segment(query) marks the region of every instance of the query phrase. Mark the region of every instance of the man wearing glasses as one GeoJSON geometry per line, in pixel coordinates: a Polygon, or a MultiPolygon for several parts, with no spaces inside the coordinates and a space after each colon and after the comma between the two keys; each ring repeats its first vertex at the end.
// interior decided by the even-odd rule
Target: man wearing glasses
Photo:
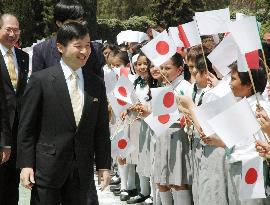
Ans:
{"type": "Polygon", "coordinates": [[[18,189],[19,183],[19,169],[16,169],[16,149],[19,118],[22,96],[27,83],[27,79],[29,67],[29,58],[28,54],[15,47],[19,38],[20,34],[19,22],[15,16],[11,14],[2,14],[0,17],[0,70],[3,80],[3,82],[7,103],[9,122],[11,129],[12,136],[11,143],[7,146],[0,147],[2,156],[2,163],[0,166],[0,205],[18,205],[19,193],[18,189]]]}

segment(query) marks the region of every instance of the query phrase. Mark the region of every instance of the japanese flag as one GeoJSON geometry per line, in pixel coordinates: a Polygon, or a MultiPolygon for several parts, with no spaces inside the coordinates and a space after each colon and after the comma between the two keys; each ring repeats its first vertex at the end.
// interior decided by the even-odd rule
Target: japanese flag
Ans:
{"type": "Polygon", "coordinates": [[[130,72],[130,68],[129,67],[125,67],[121,66],[123,67],[117,67],[113,68],[113,70],[115,73],[117,77],[117,79],[122,76],[128,77],[128,76],[130,72]]]}
{"type": "Polygon", "coordinates": [[[152,39],[151,41],[141,48],[142,51],[153,64],[158,67],[166,61],[168,60],[176,53],[177,49],[177,48],[173,41],[168,35],[166,31],[161,32],[156,38],[152,39]]]}
{"type": "Polygon", "coordinates": [[[135,150],[135,146],[131,144],[129,140],[124,134],[123,128],[114,136],[111,142],[111,152],[113,157],[119,156],[123,158],[125,158],[135,150]]]}
{"type": "Polygon", "coordinates": [[[118,80],[118,81],[113,91],[114,96],[118,99],[128,103],[132,104],[131,96],[133,91],[133,87],[134,87],[132,82],[127,77],[123,76],[121,76],[118,80]]]}
{"type": "Polygon", "coordinates": [[[233,22],[228,25],[229,26],[229,30],[232,35],[242,54],[245,54],[262,48],[261,42],[258,29],[256,18],[255,16],[250,16],[242,19],[238,21],[233,22]]]}
{"type": "Polygon", "coordinates": [[[227,24],[230,23],[230,13],[229,8],[225,8],[227,9],[214,10],[202,12],[197,12],[195,13],[195,17],[198,27],[201,37],[203,35],[209,35],[221,33],[225,33],[229,31],[227,24]]]}
{"type": "Polygon", "coordinates": [[[126,110],[132,105],[128,103],[116,98],[113,94],[108,94],[108,99],[112,108],[112,109],[114,113],[117,117],[120,116],[121,113],[126,110]]]}
{"type": "Polygon", "coordinates": [[[189,48],[202,43],[201,40],[197,26],[195,22],[196,21],[194,21],[184,24],[178,26],[179,34],[179,36],[184,45],[184,47],[189,48]]]}
{"type": "MultiPolygon", "coordinates": [[[[172,124],[176,123],[179,118],[180,118],[180,114],[178,110],[177,110],[173,113],[171,113],[162,115],[154,116],[153,113],[152,113],[143,120],[150,126],[150,127],[155,133],[158,137],[159,136],[165,133],[169,128],[172,124]]],[[[180,129],[180,124],[179,127],[180,129]]]]}
{"type": "Polygon", "coordinates": [[[170,86],[165,86],[167,87],[163,87],[155,88],[151,89],[152,101],[152,106],[153,114],[154,116],[166,114],[175,112],[177,109],[176,99],[174,93],[173,88],[170,86]]]}
{"type": "Polygon", "coordinates": [[[229,36],[224,37],[224,38],[219,44],[207,57],[222,76],[226,76],[231,70],[229,67],[229,65],[230,65],[237,60],[238,56],[238,49],[236,44],[231,34],[227,35],[229,36]]]}
{"type": "Polygon", "coordinates": [[[265,193],[264,183],[263,166],[263,161],[261,157],[260,158],[256,152],[253,156],[248,159],[246,159],[242,160],[242,177],[240,185],[239,194],[239,198],[242,200],[252,199],[261,198],[266,198],[265,193]]]}
{"type": "Polygon", "coordinates": [[[241,72],[247,72],[249,68],[251,70],[254,69],[259,69],[259,51],[257,50],[243,54],[238,50],[238,56],[237,63],[238,71],[241,72]]]}
{"type": "Polygon", "coordinates": [[[177,47],[184,47],[184,45],[181,39],[180,39],[178,27],[169,27],[168,30],[168,35],[172,38],[174,42],[177,47]]]}

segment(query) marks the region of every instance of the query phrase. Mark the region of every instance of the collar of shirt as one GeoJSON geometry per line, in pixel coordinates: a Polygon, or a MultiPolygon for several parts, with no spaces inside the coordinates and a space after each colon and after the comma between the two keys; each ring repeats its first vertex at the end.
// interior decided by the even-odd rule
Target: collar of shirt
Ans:
{"type": "Polygon", "coordinates": [[[171,83],[174,88],[177,87],[178,84],[184,79],[183,75],[178,76],[175,80],[174,79],[171,83]]]}
{"type": "MultiPolygon", "coordinates": [[[[66,80],[69,80],[71,75],[72,75],[72,71],[73,72],[71,68],[67,65],[66,64],[62,59],[61,59],[60,63],[64,74],[66,80]]],[[[78,76],[79,80],[83,80],[82,68],[78,68],[75,72],[78,76]]]]}
{"type": "MultiPolygon", "coordinates": [[[[4,46],[5,45],[0,44],[0,49],[3,56],[6,56],[9,49],[4,46]]],[[[15,50],[13,46],[12,49],[11,48],[13,55],[14,57],[15,55],[15,50]]]]}

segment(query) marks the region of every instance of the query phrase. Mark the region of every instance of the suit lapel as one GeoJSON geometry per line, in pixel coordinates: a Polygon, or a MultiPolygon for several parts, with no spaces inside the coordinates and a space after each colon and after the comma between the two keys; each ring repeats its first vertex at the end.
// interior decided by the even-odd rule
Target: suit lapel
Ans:
{"type": "Polygon", "coordinates": [[[7,85],[15,92],[11,82],[9,74],[5,63],[4,58],[1,52],[0,53],[0,64],[1,64],[3,80],[5,83],[7,85]]]}
{"type": "Polygon", "coordinates": [[[65,112],[73,127],[76,128],[76,124],[75,119],[73,112],[72,106],[68,89],[64,75],[60,63],[59,63],[55,66],[54,67],[53,78],[52,83],[56,93],[56,95],[59,100],[59,102],[62,106],[65,112]]]}
{"type": "Polygon", "coordinates": [[[16,93],[19,93],[20,91],[20,87],[21,89],[22,83],[24,78],[27,78],[28,72],[29,71],[25,70],[25,64],[26,59],[24,59],[21,55],[21,54],[17,48],[15,48],[15,52],[17,60],[18,68],[18,77],[17,88],[16,93]]]}
{"type": "Polygon", "coordinates": [[[80,122],[78,126],[78,130],[80,128],[80,124],[85,121],[89,121],[89,113],[93,112],[92,109],[92,108],[94,97],[98,97],[99,95],[100,90],[100,86],[92,75],[86,74],[83,73],[84,79],[84,105],[80,122]]]}

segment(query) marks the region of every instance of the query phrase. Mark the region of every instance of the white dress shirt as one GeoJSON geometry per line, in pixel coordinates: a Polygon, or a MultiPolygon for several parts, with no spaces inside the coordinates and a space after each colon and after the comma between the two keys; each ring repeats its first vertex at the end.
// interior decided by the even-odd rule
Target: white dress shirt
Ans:
{"type": "MultiPolygon", "coordinates": [[[[7,53],[9,49],[4,46],[1,44],[0,45],[0,50],[4,59],[6,66],[8,63],[7,64],[8,60],[7,53]]],[[[14,47],[11,49],[13,54],[13,58],[15,69],[15,71],[17,75],[17,80],[18,78],[18,65],[16,56],[14,47]]]]}

